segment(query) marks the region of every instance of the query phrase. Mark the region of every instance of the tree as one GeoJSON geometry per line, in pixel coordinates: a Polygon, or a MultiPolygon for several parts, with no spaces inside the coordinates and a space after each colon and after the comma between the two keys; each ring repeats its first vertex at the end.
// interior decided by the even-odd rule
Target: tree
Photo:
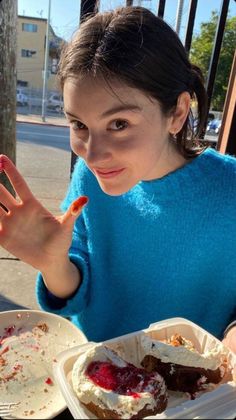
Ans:
{"type": "MultiPolygon", "coordinates": [[[[213,109],[222,111],[224,103],[234,54],[236,42],[236,17],[227,18],[224,34],[217,70],[211,105],[213,109]]],[[[210,63],[216,29],[218,18],[217,12],[213,11],[209,22],[201,23],[199,35],[193,37],[190,54],[190,60],[201,68],[206,79],[210,63]]]]}
{"type": "MultiPolygon", "coordinates": [[[[0,0],[0,93],[0,154],[6,154],[15,164],[16,156],[16,33],[17,11],[17,1],[7,0],[0,0]]],[[[5,175],[1,174],[0,173],[1,181],[11,192],[12,188],[8,180],[5,175]]]]}

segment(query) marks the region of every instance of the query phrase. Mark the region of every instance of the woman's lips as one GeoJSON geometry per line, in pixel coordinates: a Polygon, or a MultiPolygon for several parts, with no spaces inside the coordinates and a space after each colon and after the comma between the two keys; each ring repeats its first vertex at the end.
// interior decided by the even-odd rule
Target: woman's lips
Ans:
{"type": "Polygon", "coordinates": [[[101,178],[111,178],[115,177],[120,174],[120,173],[124,171],[125,168],[120,168],[122,169],[94,169],[95,174],[101,178]]]}

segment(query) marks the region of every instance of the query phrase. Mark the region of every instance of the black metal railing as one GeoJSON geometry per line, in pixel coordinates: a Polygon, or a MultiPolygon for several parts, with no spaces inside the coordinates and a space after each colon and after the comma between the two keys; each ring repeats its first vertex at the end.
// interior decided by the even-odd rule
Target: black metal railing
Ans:
{"type": "Polygon", "coordinates": [[[186,32],[184,44],[187,52],[189,55],[192,40],[193,30],[194,26],[195,18],[197,7],[198,0],[190,0],[189,5],[188,15],[186,32]]]}
{"type": "MultiPolygon", "coordinates": [[[[218,20],[212,52],[206,85],[208,100],[208,109],[207,116],[209,111],[213,92],[218,63],[219,61],[220,52],[224,34],[229,5],[230,0],[222,0],[218,20]]],[[[188,16],[184,44],[188,54],[190,51],[191,45],[198,0],[190,0],[189,5],[188,16]]],[[[81,8],[80,19],[82,20],[86,14],[97,12],[98,8],[98,0],[81,0],[81,8]]],[[[161,18],[164,18],[166,0],[159,0],[157,15],[161,18]]],[[[236,156],[236,138],[233,143],[232,139],[229,139],[230,146],[230,150],[228,150],[227,145],[225,151],[236,156]]],[[[72,151],[71,164],[71,170],[72,172],[76,158],[76,157],[72,151]]],[[[133,0],[126,0],[126,6],[133,6],[133,0]]],[[[236,116],[234,112],[232,124],[235,128],[236,116]]],[[[206,128],[207,119],[204,123],[206,128]]],[[[223,130],[223,125],[220,130],[223,130]]]]}

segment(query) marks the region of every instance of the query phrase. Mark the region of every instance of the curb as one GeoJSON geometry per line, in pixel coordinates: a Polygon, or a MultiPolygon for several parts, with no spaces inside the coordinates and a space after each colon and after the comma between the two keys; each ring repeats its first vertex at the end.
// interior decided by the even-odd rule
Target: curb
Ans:
{"type": "Polygon", "coordinates": [[[20,117],[16,117],[16,123],[34,124],[41,125],[53,126],[60,127],[64,127],[68,128],[69,127],[67,123],[66,125],[66,121],[61,123],[56,122],[52,121],[45,121],[35,120],[30,120],[26,118],[24,119],[17,119],[20,117]]]}

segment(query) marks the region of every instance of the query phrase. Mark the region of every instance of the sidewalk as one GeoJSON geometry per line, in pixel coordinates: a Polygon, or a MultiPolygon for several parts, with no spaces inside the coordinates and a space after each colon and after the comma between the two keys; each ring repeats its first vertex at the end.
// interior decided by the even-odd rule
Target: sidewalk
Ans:
{"type": "MultiPolygon", "coordinates": [[[[31,190],[40,202],[51,212],[56,215],[60,213],[59,206],[65,195],[68,186],[70,175],[70,164],[71,156],[70,152],[60,149],[19,141],[17,144],[16,156],[17,154],[17,166],[22,175],[23,175],[31,190]]],[[[0,311],[16,309],[39,309],[35,296],[35,280],[37,271],[28,265],[20,261],[0,247],[0,311]]],[[[46,117],[46,121],[42,122],[41,116],[37,115],[23,115],[17,114],[17,122],[22,122],[37,124],[45,124],[59,126],[67,126],[65,116],[50,117],[46,117]]]]}
{"type": "Polygon", "coordinates": [[[41,115],[33,114],[25,115],[27,114],[17,114],[17,116],[16,121],[19,122],[24,123],[22,122],[37,124],[49,125],[62,126],[68,126],[68,124],[64,115],[48,116],[45,117],[45,123],[42,119],[42,117],[41,115]]]}

